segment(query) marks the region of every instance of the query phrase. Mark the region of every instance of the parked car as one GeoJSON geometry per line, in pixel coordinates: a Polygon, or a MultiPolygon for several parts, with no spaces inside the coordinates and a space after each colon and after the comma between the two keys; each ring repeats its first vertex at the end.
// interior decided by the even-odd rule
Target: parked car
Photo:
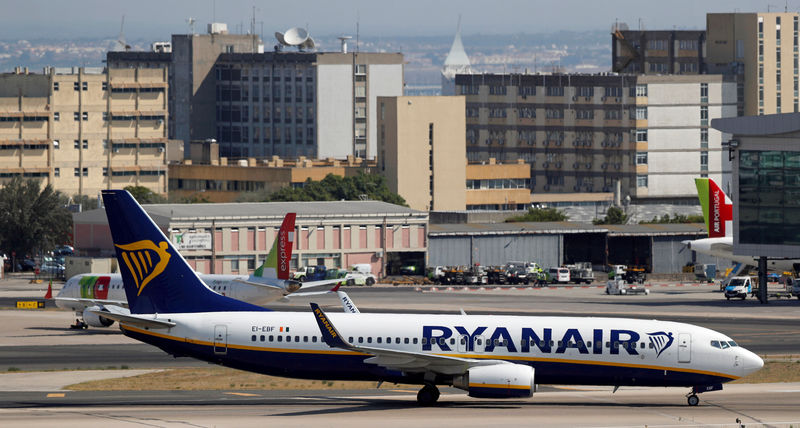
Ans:
{"type": "Polygon", "coordinates": [[[64,278],[65,274],[65,267],[61,264],[54,261],[45,261],[40,268],[40,274],[43,275],[58,278],[64,278]]]}

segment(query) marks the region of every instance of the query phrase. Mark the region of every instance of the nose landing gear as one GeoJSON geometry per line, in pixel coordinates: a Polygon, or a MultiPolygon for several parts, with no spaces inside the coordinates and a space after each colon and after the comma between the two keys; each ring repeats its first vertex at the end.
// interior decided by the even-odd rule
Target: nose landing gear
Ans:
{"type": "Polygon", "coordinates": [[[697,406],[699,403],[699,397],[696,395],[705,392],[717,391],[723,389],[722,384],[716,384],[712,385],[694,386],[690,392],[686,395],[687,399],[688,406],[697,406]]]}

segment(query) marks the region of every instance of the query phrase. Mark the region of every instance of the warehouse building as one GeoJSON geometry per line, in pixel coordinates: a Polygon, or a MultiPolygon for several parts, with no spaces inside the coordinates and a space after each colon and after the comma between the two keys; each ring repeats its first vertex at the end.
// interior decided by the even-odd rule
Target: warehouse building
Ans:
{"type": "Polygon", "coordinates": [[[596,270],[602,270],[605,266],[619,264],[644,267],[648,273],[668,274],[679,273],[686,264],[703,263],[715,264],[723,271],[730,263],[725,261],[693,255],[681,241],[704,237],[706,233],[702,225],[688,224],[596,225],[570,222],[542,222],[538,223],[484,223],[430,224],[428,266],[503,265],[510,261],[534,261],[544,268],[578,262],[591,262],[596,270]]]}

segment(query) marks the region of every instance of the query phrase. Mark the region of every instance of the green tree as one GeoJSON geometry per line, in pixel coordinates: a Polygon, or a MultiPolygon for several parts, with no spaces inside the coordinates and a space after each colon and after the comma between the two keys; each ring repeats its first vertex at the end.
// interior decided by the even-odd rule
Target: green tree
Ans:
{"type": "Polygon", "coordinates": [[[322,181],[306,180],[301,187],[284,187],[273,193],[259,192],[241,194],[237,201],[259,202],[296,201],[330,201],[367,199],[387,202],[398,205],[406,206],[405,200],[399,195],[388,189],[384,177],[376,174],[366,174],[360,172],[357,176],[345,177],[329,174],[322,181]]]}
{"type": "Polygon", "coordinates": [[[661,217],[655,217],[649,221],[643,221],[639,223],[644,224],[674,224],[697,223],[704,223],[703,215],[685,215],[677,214],[673,217],[670,217],[669,214],[665,214],[661,217]]]}
{"type": "Polygon", "coordinates": [[[554,208],[530,208],[526,214],[506,219],[506,222],[551,222],[564,221],[568,220],[568,216],[562,212],[554,208]]]}
{"type": "Polygon", "coordinates": [[[24,180],[20,177],[15,177],[0,189],[0,249],[9,256],[14,252],[20,257],[51,249],[58,245],[70,242],[69,236],[72,228],[72,215],[66,208],[67,200],[61,193],[54,190],[50,184],[42,188],[38,180],[24,180]]]}
{"type": "Polygon", "coordinates": [[[603,219],[594,219],[592,223],[598,225],[605,224],[624,224],[628,221],[628,217],[621,208],[613,206],[608,208],[606,215],[603,219]]]}
{"type": "Polygon", "coordinates": [[[123,189],[130,193],[139,204],[148,204],[165,203],[166,199],[160,195],[145,187],[141,186],[128,186],[123,189]]]}

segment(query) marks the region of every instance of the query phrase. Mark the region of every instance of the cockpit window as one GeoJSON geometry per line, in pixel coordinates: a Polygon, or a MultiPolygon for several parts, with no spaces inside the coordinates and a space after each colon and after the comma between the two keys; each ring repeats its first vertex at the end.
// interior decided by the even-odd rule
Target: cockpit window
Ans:
{"type": "Polygon", "coordinates": [[[724,341],[712,340],[710,343],[712,347],[720,349],[725,349],[730,347],[734,347],[738,346],[735,341],[724,341]]]}

